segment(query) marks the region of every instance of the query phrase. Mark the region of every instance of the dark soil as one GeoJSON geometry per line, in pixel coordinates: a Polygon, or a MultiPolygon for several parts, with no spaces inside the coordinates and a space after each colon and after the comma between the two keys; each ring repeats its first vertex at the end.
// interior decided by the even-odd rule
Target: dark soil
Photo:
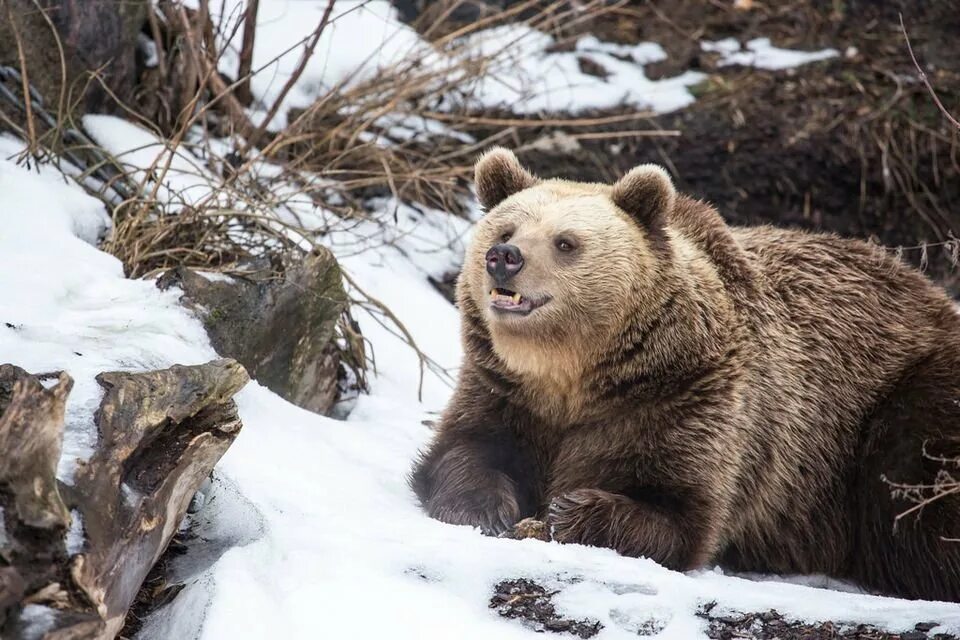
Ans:
{"type": "Polygon", "coordinates": [[[541,632],[568,633],[580,638],[590,638],[598,634],[603,627],[600,622],[589,620],[575,620],[564,618],[557,613],[551,599],[554,593],[549,592],[542,586],[530,580],[520,579],[502,581],[495,586],[489,605],[505,618],[521,620],[541,632]]]}
{"type": "Polygon", "coordinates": [[[170,603],[180,592],[185,585],[179,584],[169,584],[166,578],[170,563],[174,557],[185,554],[187,547],[191,542],[189,533],[181,533],[174,536],[170,543],[148,574],[128,612],[122,628],[118,635],[120,639],[134,638],[142,628],[145,620],[149,614],[170,603]]]}
{"type": "MultiPolygon", "coordinates": [[[[887,632],[868,625],[830,622],[809,623],[787,621],[778,611],[715,614],[716,602],[703,606],[696,614],[708,622],[707,636],[714,640],[754,639],[759,640],[960,640],[954,635],[930,632],[940,624],[936,621],[917,622],[913,630],[900,633],[887,632]]],[[[521,620],[542,632],[568,633],[581,638],[592,638],[604,627],[598,621],[566,619],[558,615],[551,601],[554,593],[532,580],[521,578],[499,582],[496,586],[489,606],[506,618],[521,620]]]]}
{"type": "MultiPolygon", "coordinates": [[[[752,10],[733,10],[733,3],[678,0],[674,2],[634,2],[576,28],[609,40],[631,43],[647,40],[662,43],[670,58],[647,68],[649,76],[672,76],[691,68],[708,73],[707,80],[693,89],[698,99],[692,107],[659,117],[588,129],[587,133],[652,128],[680,131],[680,137],[636,137],[625,133],[621,139],[577,139],[578,150],[533,143],[556,135],[558,128],[520,128],[502,143],[520,150],[520,158],[540,175],[609,182],[637,163],[654,161],[669,168],[680,190],[714,203],[731,224],[764,224],[824,231],[875,240],[896,250],[956,294],[960,292],[956,236],[960,236],[960,136],[935,105],[910,59],[897,15],[902,12],[915,52],[945,106],[960,113],[960,15],[955,0],[912,2],[905,0],[796,0],[784,3],[754,2],[752,10]],[[769,37],[775,46],[807,50],[831,47],[840,51],[840,57],[779,72],[718,64],[717,55],[701,51],[700,41],[734,37],[742,43],[756,37],[769,37]]],[[[489,126],[473,132],[481,138],[498,130],[489,126]]],[[[567,128],[568,135],[586,132],[567,128]]]]}
{"type": "Polygon", "coordinates": [[[831,622],[809,624],[798,622],[787,622],[776,610],[760,613],[740,613],[720,615],[711,615],[715,603],[705,607],[697,614],[710,622],[707,632],[708,637],[714,640],[730,640],[748,638],[763,640],[957,640],[955,635],[928,633],[939,624],[935,622],[916,623],[914,630],[902,633],[891,633],[882,631],[867,625],[841,625],[831,622]]]}

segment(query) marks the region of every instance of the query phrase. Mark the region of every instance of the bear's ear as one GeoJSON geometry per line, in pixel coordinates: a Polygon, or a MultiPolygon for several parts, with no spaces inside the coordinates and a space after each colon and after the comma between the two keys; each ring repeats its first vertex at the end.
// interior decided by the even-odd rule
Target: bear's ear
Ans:
{"type": "Polygon", "coordinates": [[[508,197],[538,183],[539,179],[524,168],[513,152],[501,147],[494,147],[480,156],[475,166],[475,183],[479,202],[486,211],[491,210],[508,197]]]}
{"type": "Polygon", "coordinates": [[[672,210],[676,199],[676,191],[666,170],[655,164],[643,164],[635,167],[613,185],[611,196],[614,203],[645,226],[652,228],[664,225],[669,214],[672,210]]]}

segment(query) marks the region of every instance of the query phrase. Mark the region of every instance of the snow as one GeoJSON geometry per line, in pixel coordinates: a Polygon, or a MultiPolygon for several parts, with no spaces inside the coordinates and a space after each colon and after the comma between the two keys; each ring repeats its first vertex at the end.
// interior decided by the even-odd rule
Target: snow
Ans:
{"type": "Polygon", "coordinates": [[[728,38],[717,41],[701,41],[701,47],[704,51],[717,53],[721,54],[720,66],[738,65],[754,67],[769,70],[781,70],[794,68],[802,65],[837,57],[840,52],[831,48],[810,52],[801,51],[779,48],[772,45],[769,38],[762,37],[750,40],[745,45],[746,50],[742,50],[740,42],[734,38],[728,38]]]}
{"type": "MultiPolygon", "coordinates": [[[[322,94],[337,86],[360,83],[375,78],[378,71],[398,64],[424,45],[417,33],[397,19],[396,12],[386,0],[342,0],[335,3],[328,26],[321,35],[299,81],[285,98],[277,119],[271,126],[284,127],[288,109],[308,106],[322,94]]],[[[251,89],[261,110],[254,118],[258,123],[277,98],[298,65],[304,47],[319,24],[328,3],[324,1],[280,0],[262,0],[259,4],[256,41],[253,56],[253,69],[259,71],[251,78],[251,89]]],[[[232,79],[238,76],[240,46],[243,28],[236,28],[243,15],[244,0],[227,0],[211,4],[214,19],[220,26],[222,56],[218,67],[232,79]]]]}
{"type": "Polygon", "coordinates": [[[585,36],[576,41],[574,52],[550,51],[557,41],[551,36],[521,24],[511,24],[475,33],[466,38],[463,57],[492,57],[489,72],[464,82],[465,105],[474,108],[507,108],[518,114],[583,111],[624,105],[663,114],[687,106],[695,100],[686,88],[705,80],[705,74],[689,71],[671,78],[651,81],[644,72],[643,64],[666,59],[666,54],[658,44],[644,43],[631,47],[602,43],[592,36],[585,36]],[[579,58],[586,58],[604,70],[606,78],[581,71],[579,58]]]}
{"type": "MultiPolygon", "coordinates": [[[[776,609],[788,616],[807,619],[855,620],[901,631],[921,620],[939,620],[946,630],[960,630],[960,613],[953,604],[909,602],[821,589],[774,579],[750,580],[711,570],[680,574],[645,559],[623,558],[608,550],[531,541],[489,539],[473,529],[437,523],[422,514],[404,480],[414,457],[432,434],[422,421],[434,419],[451,393],[449,377],[428,370],[418,403],[418,361],[413,351],[369,312],[356,311],[362,331],[372,344],[378,365],[371,394],[360,396],[347,421],[325,418],[292,406],[254,382],[236,397],[245,427],[218,467],[218,477],[234,494],[214,486],[204,508],[201,539],[220,541],[195,567],[180,569],[187,586],[170,605],[147,620],[140,638],[392,637],[533,638],[535,630],[500,618],[487,607],[493,584],[502,579],[529,577],[556,591],[557,608],[568,615],[602,622],[601,640],[635,637],[640,630],[659,631],[658,638],[703,638],[704,622],[693,614],[704,603],[718,601],[718,611],[776,609]]],[[[9,221],[0,238],[0,254],[18,268],[0,270],[0,285],[17,303],[3,299],[0,319],[13,318],[19,329],[0,328],[0,346],[6,358],[33,371],[64,368],[78,381],[70,400],[64,461],[83,454],[90,442],[77,435],[92,427],[92,410],[101,398],[92,376],[105,369],[152,369],[177,362],[196,363],[215,357],[198,321],[177,304],[177,292],[160,292],[149,282],[124,280],[118,263],[81,239],[107,222],[101,206],[50,168],[26,169],[4,160],[0,162],[0,200],[9,221]]],[[[364,239],[359,245],[331,233],[331,245],[360,287],[389,306],[399,316],[422,350],[453,375],[460,356],[457,312],[426,282],[425,273],[437,274],[455,263],[469,234],[468,223],[438,212],[383,201],[376,203],[386,221],[396,209],[398,222],[390,237],[374,241],[386,225],[371,218],[357,227],[364,239]]],[[[1,140],[5,157],[19,150],[9,138],[1,140]]],[[[115,135],[121,126],[103,119],[100,124],[115,135]]]]}
{"type": "Polygon", "coordinates": [[[600,53],[608,54],[631,59],[639,64],[645,64],[663,61],[668,58],[666,52],[659,44],[650,42],[642,42],[635,45],[627,45],[603,42],[594,36],[584,36],[577,41],[575,47],[577,51],[600,53]]]}
{"type": "MultiPolygon", "coordinates": [[[[322,33],[313,56],[288,95],[270,128],[284,127],[288,108],[307,107],[326,93],[375,79],[388,70],[401,70],[406,78],[441,76],[448,78],[464,73],[459,69],[467,62],[485,60],[487,71],[478,77],[463,77],[462,90],[445,96],[439,108],[448,110],[506,108],[522,115],[564,111],[575,112],[626,105],[663,114],[687,106],[695,100],[686,87],[702,82],[706,75],[690,71],[669,79],[651,80],[644,74],[644,64],[663,60],[667,55],[657,43],[626,46],[604,43],[589,35],[577,40],[574,51],[550,51],[557,41],[551,36],[521,24],[505,25],[468,34],[441,51],[432,47],[411,28],[400,21],[396,10],[385,0],[366,1],[348,0],[335,3],[329,27],[322,33]],[[597,64],[609,74],[604,79],[581,71],[580,56],[597,64]]],[[[252,68],[264,70],[252,77],[251,88],[256,100],[253,120],[260,122],[298,65],[304,44],[318,25],[327,3],[323,1],[261,0],[252,68]]],[[[222,57],[218,68],[231,78],[237,77],[242,28],[236,28],[242,15],[242,0],[211,4],[220,28],[222,57]]]]}
{"type": "Polygon", "coordinates": [[[110,116],[102,115],[87,115],[83,117],[83,127],[94,141],[111,153],[121,166],[129,172],[135,182],[156,190],[157,201],[163,204],[167,210],[173,212],[181,210],[184,205],[195,205],[208,199],[212,191],[209,172],[200,160],[191,154],[182,146],[174,150],[154,133],[136,124],[110,116]]]}
{"type": "Polygon", "coordinates": [[[23,609],[21,615],[21,619],[23,623],[22,633],[22,637],[27,638],[40,638],[53,627],[56,619],[55,610],[44,605],[32,604],[28,604],[23,609]]]}
{"type": "Polygon", "coordinates": [[[143,56],[143,60],[142,64],[147,68],[156,68],[159,64],[159,55],[155,41],[144,33],[140,32],[137,36],[137,48],[139,53],[143,56]]]}
{"type": "Polygon", "coordinates": [[[232,283],[236,280],[230,275],[215,271],[205,271],[199,270],[196,272],[210,282],[215,282],[232,283]]]}
{"type": "Polygon", "coordinates": [[[28,168],[15,162],[24,145],[10,138],[0,136],[0,206],[4,222],[0,229],[0,255],[6,268],[0,269],[0,349],[4,359],[35,373],[65,369],[76,381],[66,407],[66,429],[58,475],[62,481],[71,482],[76,459],[87,459],[95,443],[96,431],[92,418],[102,394],[93,377],[102,371],[155,369],[179,362],[186,364],[202,362],[214,356],[200,322],[186,315],[179,305],[177,292],[159,292],[152,283],[125,279],[120,262],[91,245],[111,224],[103,205],[50,166],[28,168]]]}
{"type": "Polygon", "coordinates": [[[65,542],[68,555],[74,555],[81,552],[83,548],[85,539],[82,515],[78,510],[72,509],[70,513],[71,521],[70,526],[67,532],[65,542]]]}

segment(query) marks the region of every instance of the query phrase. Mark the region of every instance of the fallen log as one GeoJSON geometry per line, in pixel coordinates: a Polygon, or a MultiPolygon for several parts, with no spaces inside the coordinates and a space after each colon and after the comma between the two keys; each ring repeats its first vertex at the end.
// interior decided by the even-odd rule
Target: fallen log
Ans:
{"type": "Polygon", "coordinates": [[[245,370],[236,361],[224,359],[197,366],[175,366],[164,370],[141,373],[109,372],[96,377],[105,392],[95,418],[100,437],[92,457],[79,463],[72,486],[59,483],[55,475],[62,442],[64,407],[73,382],[64,372],[52,375],[58,382],[47,389],[38,377],[11,365],[0,366],[0,619],[0,637],[55,640],[115,638],[142,583],[178,529],[193,495],[242,428],[232,396],[249,380],[245,370]]]}

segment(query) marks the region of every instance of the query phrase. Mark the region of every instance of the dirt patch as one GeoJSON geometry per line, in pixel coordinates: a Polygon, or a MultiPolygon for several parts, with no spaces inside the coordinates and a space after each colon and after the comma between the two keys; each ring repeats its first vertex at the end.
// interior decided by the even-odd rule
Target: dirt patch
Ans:
{"type": "Polygon", "coordinates": [[[589,620],[576,620],[565,618],[557,612],[551,600],[555,592],[550,592],[544,587],[530,580],[523,578],[503,581],[496,585],[489,606],[504,618],[518,619],[540,632],[568,633],[584,639],[596,636],[604,626],[600,622],[589,620]]]}
{"type": "Polygon", "coordinates": [[[716,615],[711,613],[715,606],[715,602],[703,608],[698,615],[709,622],[707,636],[714,640],[730,640],[748,638],[763,640],[939,640],[957,640],[955,635],[929,633],[939,625],[935,622],[922,622],[916,624],[914,630],[901,633],[891,633],[882,631],[868,625],[841,624],[833,622],[807,623],[786,621],[781,614],[774,610],[760,613],[739,613],[716,615]]]}
{"type": "MultiPolygon", "coordinates": [[[[760,640],[960,640],[956,635],[933,632],[940,623],[936,621],[917,622],[912,630],[898,633],[886,632],[870,625],[833,621],[810,623],[786,620],[778,611],[754,612],[715,613],[716,602],[703,606],[697,615],[707,621],[706,635],[713,640],[755,639],[760,640]]],[[[520,620],[540,632],[568,633],[581,638],[593,638],[604,628],[599,621],[567,619],[558,614],[551,600],[555,594],[531,579],[520,578],[499,582],[488,605],[505,618],[520,620]]],[[[650,629],[652,634],[661,629],[650,629]]]]}
{"type": "MultiPolygon", "coordinates": [[[[692,88],[698,100],[687,109],[653,118],[566,131],[564,145],[556,142],[558,127],[519,128],[500,142],[518,150],[520,158],[541,176],[610,182],[637,163],[656,162],[667,166],[681,190],[714,203],[729,222],[736,224],[764,224],[823,231],[876,240],[901,254],[956,294],[960,292],[960,272],[956,269],[960,228],[960,136],[938,110],[917,76],[900,29],[898,14],[902,12],[916,53],[947,108],[960,104],[960,14],[950,2],[851,1],[801,0],[788,3],[752,3],[747,11],[733,9],[733,4],[681,0],[670,3],[631,3],[580,26],[603,39],[626,43],[653,41],[664,45],[669,59],[647,67],[649,76],[672,76],[692,68],[707,73],[707,80],[692,88]],[[833,47],[838,57],[781,72],[721,65],[717,54],[703,51],[700,42],[729,37],[744,43],[756,37],[769,37],[775,46],[807,50],[833,47]],[[639,137],[627,131],[648,128],[678,131],[677,137],[639,137]],[[598,133],[615,137],[597,140],[598,133]]],[[[490,126],[471,132],[481,139],[497,130],[490,126]]]]}

